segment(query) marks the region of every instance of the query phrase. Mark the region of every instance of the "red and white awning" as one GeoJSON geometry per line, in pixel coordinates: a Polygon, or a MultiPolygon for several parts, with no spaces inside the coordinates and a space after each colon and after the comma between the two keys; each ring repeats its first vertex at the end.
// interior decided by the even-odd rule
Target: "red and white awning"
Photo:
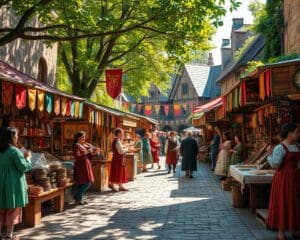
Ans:
{"type": "Polygon", "coordinates": [[[224,103],[223,104],[223,99],[224,98],[220,97],[218,98],[217,98],[213,100],[208,103],[196,108],[197,109],[194,109],[193,113],[197,113],[206,112],[214,109],[218,107],[221,107],[224,103]]]}

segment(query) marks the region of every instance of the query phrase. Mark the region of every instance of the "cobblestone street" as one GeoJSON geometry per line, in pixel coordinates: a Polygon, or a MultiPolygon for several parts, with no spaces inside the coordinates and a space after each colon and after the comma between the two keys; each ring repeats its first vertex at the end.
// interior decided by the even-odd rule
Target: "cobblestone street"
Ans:
{"type": "Polygon", "coordinates": [[[106,193],[92,193],[88,194],[89,205],[75,208],[72,204],[62,213],[44,216],[41,225],[35,228],[20,230],[17,233],[22,240],[45,239],[143,239],[179,239],[184,240],[201,239],[205,240],[222,239],[226,240],[234,239],[238,240],[243,239],[251,240],[258,239],[275,239],[276,234],[268,231],[250,214],[248,209],[239,210],[232,208],[230,200],[230,194],[221,189],[218,180],[211,174],[206,165],[199,164],[199,170],[195,175],[195,179],[188,179],[178,170],[176,174],[167,175],[165,170],[157,171],[156,170],[138,175],[137,180],[128,184],[130,192],[106,193]]]}

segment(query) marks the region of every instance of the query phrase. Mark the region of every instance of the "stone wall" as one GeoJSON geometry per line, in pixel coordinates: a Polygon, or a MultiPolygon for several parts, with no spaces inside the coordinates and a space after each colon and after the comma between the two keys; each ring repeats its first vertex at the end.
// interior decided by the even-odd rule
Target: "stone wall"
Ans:
{"type": "MultiPolygon", "coordinates": [[[[39,64],[40,59],[44,59],[42,61],[46,66],[46,81],[49,85],[53,86],[55,83],[56,66],[57,58],[57,44],[53,44],[52,46],[48,46],[41,41],[30,41],[26,40],[18,39],[4,46],[0,47],[0,60],[6,62],[14,67],[20,71],[25,73],[36,79],[38,78],[39,64]]],[[[12,11],[8,11],[5,9],[0,9],[0,27],[14,27],[18,19],[12,11]]],[[[35,26],[39,26],[38,22],[35,18],[30,25],[35,26]]]]}
{"type": "Polygon", "coordinates": [[[285,22],[284,37],[284,48],[285,54],[300,53],[300,20],[299,22],[300,14],[300,1],[298,0],[284,0],[284,16],[285,22]]]}

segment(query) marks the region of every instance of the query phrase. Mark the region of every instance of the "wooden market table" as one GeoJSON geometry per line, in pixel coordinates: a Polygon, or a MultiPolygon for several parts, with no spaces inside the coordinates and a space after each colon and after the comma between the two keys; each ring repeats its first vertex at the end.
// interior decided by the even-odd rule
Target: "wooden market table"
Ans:
{"type": "Polygon", "coordinates": [[[239,167],[235,165],[231,165],[230,168],[230,173],[233,178],[238,182],[241,184],[242,191],[247,184],[249,186],[250,194],[249,205],[250,203],[250,209],[252,213],[256,213],[255,212],[257,205],[257,201],[256,203],[257,197],[257,190],[258,186],[265,185],[271,185],[273,180],[274,174],[270,172],[270,173],[262,175],[259,175],[251,174],[251,171],[256,170],[255,165],[251,170],[247,169],[239,168],[239,167]]]}
{"type": "Polygon", "coordinates": [[[42,203],[47,201],[53,199],[54,203],[53,207],[55,212],[62,212],[64,209],[64,199],[65,189],[73,186],[73,183],[70,183],[65,186],[66,187],[56,188],[49,191],[40,193],[41,194],[35,195],[29,194],[29,203],[25,208],[25,223],[31,227],[34,227],[40,224],[41,220],[41,205],[42,203]]]}

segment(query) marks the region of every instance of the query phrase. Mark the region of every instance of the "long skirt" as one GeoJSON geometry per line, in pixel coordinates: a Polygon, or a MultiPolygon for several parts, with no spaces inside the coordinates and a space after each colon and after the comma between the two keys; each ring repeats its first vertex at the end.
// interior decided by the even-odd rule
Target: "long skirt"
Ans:
{"type": "Polygon", "coordinates": [[[22,220],[22,208],[20,207],[16,207],[18,208],[9,209],[5,209],[1,208],[0,211],[0,223],[3,223],[3,225],[8,226],[12,226],[21,222],[22,220]]]}
{"type": "Polygon", "coordinates": [[[224,150],[221,150],[218,156],[218,157],[215,170],[215,175],[226,176],[228,175],[229,164],[230,162],[229,156],[229,152],[224,150]]]}

